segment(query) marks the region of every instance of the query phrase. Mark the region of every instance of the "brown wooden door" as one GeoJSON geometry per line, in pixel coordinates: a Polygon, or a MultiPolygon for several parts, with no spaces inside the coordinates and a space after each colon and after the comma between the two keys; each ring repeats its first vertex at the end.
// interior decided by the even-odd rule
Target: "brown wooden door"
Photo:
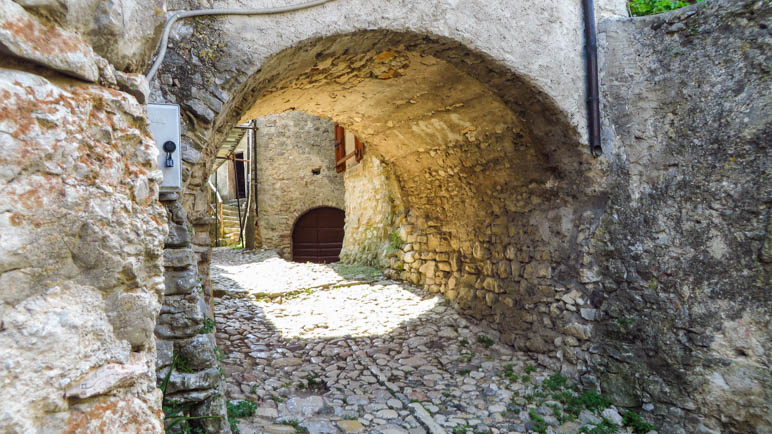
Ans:
{"type": "Polygon", "coordinates": [[[344,210],[328,207],[314,209],[301,216],[296,223],[292,234],[293,250],[293,261],[298,262],[331,263],[338,262],[344,235],[344,210]]]}

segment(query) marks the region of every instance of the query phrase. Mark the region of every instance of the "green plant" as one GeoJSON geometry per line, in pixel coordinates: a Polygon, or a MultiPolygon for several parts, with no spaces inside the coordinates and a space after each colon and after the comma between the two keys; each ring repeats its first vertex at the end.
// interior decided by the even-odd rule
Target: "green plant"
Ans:
{"type": "Polygon", "coordinates": [[[215,359],[216,357],[217,362],[220,362],[226,358],[226,356],[224,352],[221,348],[216,346],[214,349],[215,359]]]}
{"type": "Polygon", "coordinates": [[[207,334],[213,331],[215,326],[215,321],[212,319],[208,317],[204,319],[202,327],[199,331],[199,334],[207,334]]]}
{"type": "Polygon", "coordinates": [[[452,431],[453,434],[465,434],[470,430],[472,430],[472,427],[468,425],[460,425],[455,427],[454,427],[452,431]]]}
{"type": "Polygon", "coordinates": [[[511,382],[516,382],[519,378],[517,374],[514,373],[513,369],[514,365],[510,363],[509,364],[505,364],[503,368],[504,368],[503,375],[506,378],[511,382]]]}
{"type": "Polygon", "coordinates": [[[307,433],[308,429],[302,426],[300,426],[300,422],[298,420],[292,419],[281,421],[280,424],[285,425],[291,426],[295,429],[296,433],[307,433]]]}
{"type": "Polygon", "coordinates": [[[583,392],[578,398],[581,405],[588,409],[596,412],[604,409],[611,405],[611,401],[606,397],[600,394],[593,390],[583,392]]]}
{"type": "Polygon", "coordinates": [[[178,372],[183,373],[191,373],[195,371],[189,366],[190,360],[183,355],[179,354],[175,354],[173,365],[172,369],[178,372]]]}
{"type": "Polygon", "coordinates": [[[689,1],[681,0],[629,0],[630,13],[634,16],[642,16],[660,13],[681,8],[704,0],[687,0],[689,1]]]}
{"type": "Polygon", "coordinates": [[[627,410],[622,413],[623,419],[623,425],[628,427],[632,429],[635,434],[644,434],[650,431],[654,430],[654,426],[643,421],[640,415],[632,411],[627,410]]]}
{"type": "Polygon", "coordinates": [[[469,345],[469,341],[465,338],[461,338],[459,342],[460,345],[465,347],[469,345]]]}
{"type": "Polygon", "coordinates": [[[495,342],[494,340],[489,337],[485,335],[481,334],[482,335],[478,335],[477,339],[478,343],[482,344],[485,348],[488,348],[492,346],[495,342]]]}
{"type": "Polygon", "coordinates": [[[616,320],[617,324],[621,329],[626,330],[630,329],[632,326],[634,322],[632,319],[623,317],[616,320]]]}
{"type": "Polygon", "coordinates": [[[524,371],[527,373],[532,373],[536,371],[537,369],[535,365],[529,365],[525,367],[524,371]]]}
{"type": "Polygon", "coordinates": [[[404,241],[399,235],[396,231],[390,234],[390,247],[394,250],[399,250],[404,245],[404,241]]]}
{"type": "Polygon", "coordinates": [[[531,409],[529,412],[530,419],[534,424],[533,430],[538,433],[542,434],[546,434],[547,430],[547,424],[544,418],[543,418],[537,413],[535,409],[531,409]]]}
{"type": "Polygon", "coordinates": [[[234,434],[239,434],[240,432],[238,425],[238,419],[250,417],[254,414],[257,408],[257,403],[247,400],[234,402],[235,401],[227,401],[227,411],[228,419],[231,429],[234,434]]]}
{"type": "Polygon", "coordinates": [[[204,433],[201,428],[189,425],[191,421],[220,418],[220,416],[189,416],[190,405],[171,401],[167,399],[166,393],[173,371],[180,366],[187,366],[187,362],[179,362],[184,358],[175,352],[172,362],[159,387],[162,392],[162,410],[164,413],[164,427],[166,432],[170,432],[174,428],[179,426],[179,430],[185,433],[195,434],[204,433]]]}
{"type": "Polygon", "coordinates": [[[580,432],[590,434],[613,434],[617,432],[617,426],[604,417],[602,422],[596,426],[592,427],[585,426],[580,429],[580,432]]]}
{"type": "Polygon", "coordinates": [[[476,353],[474,352],[470,352],[470,353],[463,355],[463,356],[460,360],[465,363],[470,363],[476,355],[476,353]]]}
{"type": "Polygon", "coordinates": [[[467,375],[472,372],[471,371],[470,369],[462,369],[456,372],[458,373],[458,374],[463,376],[467,375]]]}
{"type": "Polygon", "coordinates": [[[567,378],[559,374],[554,374],[548,378],[543,381],[542,385],[546,388],[552,391],[557,391],[562,389],[566,387],[567,383],[567,378]]]}

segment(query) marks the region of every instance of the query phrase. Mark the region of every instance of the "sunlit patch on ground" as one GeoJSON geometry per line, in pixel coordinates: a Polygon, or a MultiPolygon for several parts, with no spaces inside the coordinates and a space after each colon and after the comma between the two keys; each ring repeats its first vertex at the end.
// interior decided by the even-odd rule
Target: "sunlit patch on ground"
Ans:
{"type": "Polygon", "coordinates": [[[298,296],[289,303],[265,302],[256,302],[265,313],[266,317],[284,337],[317,338],[349,335],[354,336],[382,335],[388,333],[406,321],[417,318],[436,307],[440,300],[436,297],[426,299],[395,284],[363,285],[335,287],[331,289],[316,291],[298,296]]]}

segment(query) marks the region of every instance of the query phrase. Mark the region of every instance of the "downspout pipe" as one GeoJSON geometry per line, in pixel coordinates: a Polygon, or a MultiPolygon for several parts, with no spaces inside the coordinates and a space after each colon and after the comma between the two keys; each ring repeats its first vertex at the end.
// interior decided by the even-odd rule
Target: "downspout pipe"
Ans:
{"type": "Polygon", "coordinates": [[[301,10],[324,4],[334,0],[313,0],[303,3],[279,7],[252,9],[205,9],[185,11],[177,11],[171,14],[167,19],[161,39],[159,52],[152,66],[146,75],[148,82],[152,81],[164,59],[167,47],[169,35],[172,27],[178,19],[201,16],[228,15],[270,15],[301,10]]]}
{"type": "Polygon", "coordinates": [[[585,41],[586,45],[585,54],[586,62],[588,122],[589,142],[590,152],[596,158],[602,154],[600,118],[600,107],[597,51],[597,45],[596,26],[594,10],[594,0],[583,0],[583,4],[585,25],[585,41]]]}

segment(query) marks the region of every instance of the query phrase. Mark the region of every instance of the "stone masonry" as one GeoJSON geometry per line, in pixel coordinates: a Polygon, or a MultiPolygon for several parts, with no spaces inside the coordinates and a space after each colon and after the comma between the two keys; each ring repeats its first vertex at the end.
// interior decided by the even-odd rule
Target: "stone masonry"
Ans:
{"type": "Polygon", "coordinates": [[[158,357],[156,362],[158,383],[162,384],[168,376],[168,384],[165,390],[164,405],[180,410],[179,414],[194,416],[215,416],[201,421],[200,425],[209,432],[230,432],[216,351],[211,292],[207,292],[198,271],[197,247],[191,243],[191,235],[195,233],[190,228],[177,194],[162,194],[161,199],[166,208],[169,222],[169,233],[164,245],[165,288],[164,299],[155,331],[157,339],[158,357]]]}
{"type": "Polygon", "coordinates": [[[335,172],[333,137],[333,123],[301,112],[291,111],[257,119],[258,191],[258,219],[264,247],[277,249],[284,258],[291,259],[292,233],[295,222],[304,213],[314,208],[325,206],[343,209],[344,192],[343,175],[335,172]]]}

